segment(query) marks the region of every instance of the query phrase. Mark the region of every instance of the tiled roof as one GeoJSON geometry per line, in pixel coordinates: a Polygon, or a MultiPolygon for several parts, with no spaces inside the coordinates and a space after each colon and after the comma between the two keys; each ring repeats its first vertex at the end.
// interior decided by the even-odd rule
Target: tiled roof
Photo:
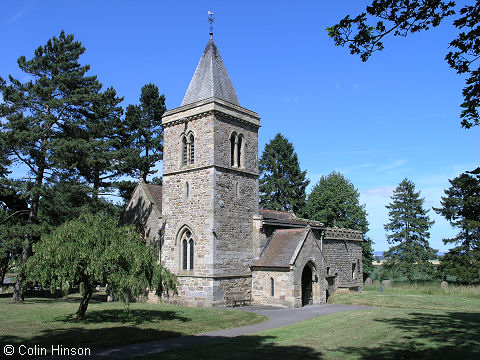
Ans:
{"type": "Polygon", "coordinates": [[[151,200],[152,200],[157,207],[161,215],[162,207],[162,186],[160,185],[149,184],[145,184],[152,198],[151,200]]]}
{"type": "Polygon", "coordinates": [[[187,105],[199,101],[214,97],[234,104],[240,106],[239,102],[234,89],[215,43],[211,38],[206,46],[183,100],[181,106],[187,105]]]}
{"type": "Polygon", "coordinates": [[[296,228],[292,229],[279,229],[274,232],[261,257],[253,262],[252,266],[265,267],[290,267],[290,261],[300,241],[303,241],[306,235],[309,230],[304,228],[296,228]]]}

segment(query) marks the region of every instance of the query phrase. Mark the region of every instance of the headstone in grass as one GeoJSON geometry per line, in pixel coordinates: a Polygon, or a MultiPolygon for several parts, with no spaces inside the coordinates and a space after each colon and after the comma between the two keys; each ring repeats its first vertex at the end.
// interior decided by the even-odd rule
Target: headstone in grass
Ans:
{"type": "Polygon", "coordinates": [[[379,280],[375,280],[373,283],[373,286],[378,287],[379,287],[381,283],[380,282],[379,280]]]}
{"type": "Polygon", "coordinates": [[[382,282],[382,286],[385,288],[391,288],[392,284],[391,286],[391,281],[389,280],[383,280],[382,282]]]}
{"type": "Polygon", "coordinates": [[[444,281],[442,281],[441,284],[440,283],[442,289],[447,290],[448,288],[448,284],[449,286],[448,282],[444,281]]]}
{"type": "Polygon", "coordinates": [[[368,278],[365,281],[364,286],[367,287],[371,287],[373,284],[373,282],[371,278],[370,277],[366,277],[368,278]]]}

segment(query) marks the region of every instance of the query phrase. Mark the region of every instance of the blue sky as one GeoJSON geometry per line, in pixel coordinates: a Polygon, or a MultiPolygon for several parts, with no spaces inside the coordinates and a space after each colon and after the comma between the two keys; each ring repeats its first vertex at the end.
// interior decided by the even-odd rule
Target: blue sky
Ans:
{"type": "MultiPolygon", "coordinates": [[[[369,214],[370,230],[368,234],[375,242],[375,250],[388,250],[383,226],[388,220],[385,204],[389,202],[393,189],[406,177],[414,182],[424,198],[426,207],[438,206],[449,179],[479,166],[480,128],[461,129],[459,118],[463,80],[443,60],[456,33],[449,20],[434,30],[410,37],[385,40],[385,51],[376,54],[366,63],[349,54],[347,49],[335,47],[325,30],[347,14],[357,14],[365,7],[365,1],[320,2],[256,1],[229,2],[225,1],[61,1],[0,1],[0,76],[5,78],[10,74],[23,79],[15,61],[21,55],[31,58],[35,49],[62,30],[73,34],[87,49],[80,62],[91,65],[91,70],[106,87],[113,86],[125,100],[124,104],[137,103],[140,89],[146,83],[153,82],[165,93],[168,109],[179,107],[208,38],[207,10],[215,11],[214,37],[242,106],[259,113],[262,119],[259,140],[260,149],[280,131],[295,145],[302,168],[307,170],[312,187],[322,175],[340,170],[358,189],[369,214]]],[[[447,249],[440,240],[455,234],[448,223],[430,210],[430,215],[436,222],[431,230],[431,246],[443,252],[447,249]]]]}

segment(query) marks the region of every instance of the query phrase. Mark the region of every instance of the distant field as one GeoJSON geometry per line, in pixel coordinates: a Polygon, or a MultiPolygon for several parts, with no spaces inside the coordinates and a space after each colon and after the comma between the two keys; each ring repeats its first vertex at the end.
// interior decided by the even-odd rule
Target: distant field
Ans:
{"type": "MultiPolygon", "coordinates": [[[[451,294],[433,295],[419,292],[430,292],[429,285],[422,289],[418,284],[413,290],[405,286],[386,290],[385,294],[379,294],[376,288],[361,293],[339,294],[330,298],[333,303],[360,304],[380,307],[371,309],[338,313],[320,317],[292,325],[214,344],[208,344],[178,351],[159,354],[144,359],[280,359],[354,360],[447,359],[455,360],[480,358],[480,298],[472,297],[461,297],[461,291],[454,290],[451,294]]],[[[468,290],[473,294],[478,288],[468,290]]]]}

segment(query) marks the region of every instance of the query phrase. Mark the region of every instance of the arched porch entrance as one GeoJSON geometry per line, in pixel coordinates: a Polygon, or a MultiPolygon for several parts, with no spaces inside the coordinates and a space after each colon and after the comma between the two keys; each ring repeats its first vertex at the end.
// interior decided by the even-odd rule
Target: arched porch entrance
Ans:
{"type": "Polygon", "coordinates": [[[313,293],[312,289],[313,285],[313,278],[312,265],[308,263],[307,263],[304,268],[302,272],[302,306],[308,305],[313,303],[313,293]]]}

